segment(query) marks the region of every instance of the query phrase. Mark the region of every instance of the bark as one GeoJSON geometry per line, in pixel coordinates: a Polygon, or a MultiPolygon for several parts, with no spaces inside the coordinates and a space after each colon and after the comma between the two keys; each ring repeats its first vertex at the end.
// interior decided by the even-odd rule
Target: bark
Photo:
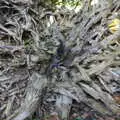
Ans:
{"type": "Polygon", "coordinates": [[[92,0],[84,0],[82,8],[78,13],[64,9],[57,10],[53,9],[51,4],[49,9],[44,7],[48,6],[46,2],[44,5],[43,1],[31,1],[26,0],[20,1],[14,0],[1,0],[0,3],[1,16],[0,21],[0,108],[0,115],[1,119],[12,120],[24,120],[35,112],[39,108],[41,113],[41,107],[49,101],[51,107],[53,112],[58,112],[63,119],[68,119],[72,104],[73,99],[78,103],[83,103],[98,112],[104,115],[109,114],[117,114],[120,110],[119,103],[116,99],[115,93],[117,88],[120,87],[120,75],[119,70],[120,61],[119,43],[120,31],[119,27],[115,33],[111,33],[108,24],[115,18],[119,18],[120,6],[120,0],[100,0],[96,5],[91,5],[92,0]],[[54,22],[48,21],[51,15],[54,22]],[[117,86],[114,90],[114,83],[117,86]],[[55,101],[55,106],[51,103],[55,101]],[[111,44],[112,41],[115,45],[111,44]],[[46,90],[44,95],[44,89],[46,90]],[[54,96],[58,96],[55,99],[54,96]]]}

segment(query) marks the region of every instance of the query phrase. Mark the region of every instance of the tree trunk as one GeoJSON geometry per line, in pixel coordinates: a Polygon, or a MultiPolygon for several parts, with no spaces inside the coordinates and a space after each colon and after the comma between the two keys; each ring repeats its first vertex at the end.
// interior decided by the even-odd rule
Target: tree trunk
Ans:
{"type": "Polygon", "coordinates": [[[62,119],[68,119],[72,104],[73,99],[78,103],[83,103],[87,106],[103,115],[115,114],[119,113],[120,109],[119,91],[120,83],[120,71],[119,67],[120,63],[120,40],[119,42],[120,34],[120,28],[114,25],[114,30],[110,25],[115,19],[120,27],[119,13],[120,11],[120,0],[100,0],[95,3],[94,0],[84,0],[81,8],[78,13],[64,9],[57,10],[56,8],[53,8],[53,2],[49,3],[49,8],[47,8],[49,2],[25,0],[21,1],[13,0],[1,0],[0,3],[1,16],[0,21],[0,118],[8,120],[23,120],[33,114],[39,107],[42,112],[42,107],[45,103],[45,106],[48,102],[53,109],[48,112],[58,112],[62,119]],[[44,96],[43,94],[44,89],[46,89],[44,96]],[[51,104],[54,100],[56,104],[51,104]],[[55,99],[54,96],[58,96],[55,99]]]}

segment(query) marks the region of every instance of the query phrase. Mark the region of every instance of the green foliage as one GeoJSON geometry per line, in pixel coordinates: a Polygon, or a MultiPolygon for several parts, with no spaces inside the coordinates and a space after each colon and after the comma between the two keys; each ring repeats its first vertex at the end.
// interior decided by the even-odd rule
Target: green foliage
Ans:
{"type": "Polygon", "coordinates": [[[58,0],[56,3],[56,5],[61,5],[65,6],[68,5],[73,7],[74,6],[82,5],[81,4],[80,0],[58,0]]]}
{"type": "Polygon", "coordinates": [[[51,3],[55,5],[63,6],[67,6],[76,7],[80,5],[81,5],[81,0],[51,0],[51,3]]]}
{"type": "Polygon", "coordinates": [[[33,41],[31,40],[25,40],[24,43],[25,47],[31,46],[33,43],[33,41]]]}
{"type": "Polygon", "coordinates": [[[63,7],[64,7],[72,10],[78,8],[76,7],[80,8],[82,5],[82,0],[47,0],[44,2],[43,0],[40,2],[40,6],[41,4],[42,6],[50,9],[54,11],[55,9],[56,11],[56,8],[60,7],[58,8],[63,7]]]}

